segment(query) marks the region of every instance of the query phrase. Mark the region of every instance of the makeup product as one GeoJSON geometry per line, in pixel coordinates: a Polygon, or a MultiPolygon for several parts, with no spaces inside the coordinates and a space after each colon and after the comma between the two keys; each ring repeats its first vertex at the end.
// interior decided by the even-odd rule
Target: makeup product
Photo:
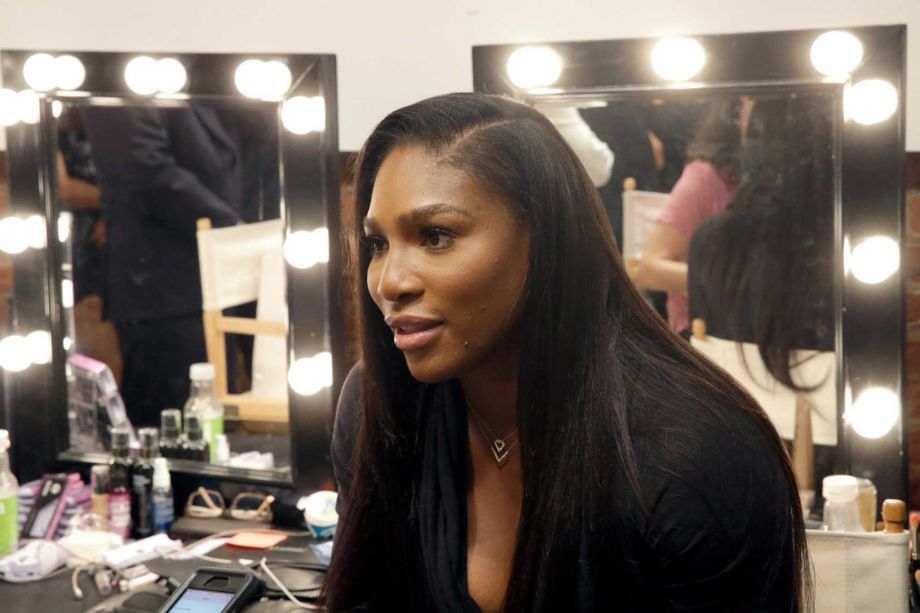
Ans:
{"type": "Polygon", "coordinates": [[[153,477],[152,504],[152,520],[154,533],[167,533],[174,520],[174,497],[166,458],[160,457],[154,460],[155,469],[153,477]]]}
{"type": "Polygon", "coordinates": [[[200,417],[196,413],[186,415],[185,422],[185,435],[183,441],[182,456],[184,459],[195,460],[203,462],[210,462],[210,457],[209,444],[204,438],[200,417]]]}
{"type": "Polygon", "coordinates": [[[858,485],[857,506],[859,511],[861,524],[867,532],[871,532],[875,530],[876,520],[878,512],[877,495],[877,491],[873,482],[866,478],[858,478],[858,485]]]}
{"type": "Polygon", "coordinates": [[[97,516],[102,527],[107,530],[109,523],[109,517],[110,467],[107,465],[94,465],[91,470],[91,486],[92,490],[91,499],[91,506],[92,512],[97,516]]]}
{"type": "Polygon", "coordinates": [[[159,449],[162,456],[168,458],[179,458],[181,454],[181,443],[180,439],[182,420],[181,410],[172,408],[161,411],[160,432],[159,449]]]}
{"type": "Polygon", "coordinates": [[[917,540],[918,526],[920,526],[920,513],[915,512],[911,512],[909,518],[910,542],[910,548],[912,555],[915,559],[920,556],[920,551],[917,546],[917,540]]]}
{"type": "Polygon", "coordinates": [[[883,502],[882,509],[882,514],[885,525],[885,533],[902,533],[904,530],[904,524],[907,518],[907,513],[905,501],[894,499],[887,499],[883,502]]]}
{"type": "Polygon", "coordinates": [[[0,557],[10,554],[16,550],[18,542],[18,483],[10,468],[8,452],[10,445],[8,430],[0,430],[0,557]]]}
{"type": "Polygon", "coordinates": [[[858,488],[858,482],[855,477],[847,475],[832,475],[824,478],[822,485],[822,494],[825,499],[823,524],[822,528],[828,531],[866,532],[860,521],[857,504],[858,488]]]}
{"type": "Polygon", "coordinates": [[[154,459],[159,455],[158,446],[158,431],[154,428],[141,428],[138,432],[141,443],[139,456],[132,469],[131,505],[132,513],[133,533],[136,538],[144,538],[153,534],[152,516],[152,502],[154,467],[154,459]]]}
{"type": "Polygon", "coordinates": [[[109,506],[110,510],[109,523],[110,531],[126,539],[130,537],[131,527],[131,498],[130,491],[133,462],[130,456],[129,444],[130,438],[128,430],[117,428],[112,431],[112,457],[109,464],[110,468],[110,485],[109,506]]]}
{"type": "Polygon", "coordinates": [[[36,499],[23,526],[22,534],[30,538],[50,539],[54,537],[67,505],[67,497],[72,493],[71,482],[82,484],[77,473],[70,475],[60,474],[48,476],[43,479],[36,499]]]}

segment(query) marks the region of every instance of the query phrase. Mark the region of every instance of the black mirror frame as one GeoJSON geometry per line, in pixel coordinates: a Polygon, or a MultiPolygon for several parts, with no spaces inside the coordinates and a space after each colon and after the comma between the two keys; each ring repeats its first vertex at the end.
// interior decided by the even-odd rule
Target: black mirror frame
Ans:
{"type": "Polygon", "coordinates": [[[29,89],[22,72],[25,61],[36,52],[76,56],[86,68],[86,79],[78,92],[51,91],[40,95],[40,120],[34,124],[18,123],[6,129],[11,215],[40,215],[46,220],[46,247],[13,255],[14,284],[10,334],[26,334],[34,330],[49,330],[52,337],[52,362],[15,373],[6,372],[5,388],[13,448],[13,461],[21,480],[29,480],[60,467],[60,463],[95,463],[107,461],[107,454],[68,452],[67,399],[61,283],[61,247],[56,235],[56,220],[59,213],[54,158],[56,147],[52,109],[53,99],[119,104],[140,102],[173,107],[188,101],[240,104],[256,103],[240,94],[234,83],[234,70],[245,59],[278,60],[287,65],[293,76],[291,88],[277,103],[281,153],[282,211],[285,238],[294,232],[326,227],[330,236],[330,262],[302,270],[285,263],[289,320],[287,341],[289,362],[328,350],[333,355],[333,384],[308,397],[289,391],[289,432],[291,443],[291,470],[251,470],[177,460],[170,462],[171,470],[236,481],[294,487],[304,490],[327,487],[332,477],[329,453],[332,417],[340,386],[346,374],[343,311],[341,301],[342,255],[336,239],[341,233],[336,58],[329,54],[252,54],[118,53],[73,51],[1,50],[3,86],[15,90],[29,89]],[[123,77],[125,64],[138,55],[175,58],[182,62],[188,74],[187,85],[179,95],[138,96],[128,88],[123,77]],[[325,107],[325,128],[299,136],[283,128],[280,112],[282,101],[295,96],[322,97],[325,107]]]}
{"type": "Polygon", "coordinates": [[[873,479],[880,499],[891,498],[907,499],[907,404],[903,354],[905,339],[903,312],[904,285],[905,171],[905,89],[906,25],[692,36],[705,50],[707,62],[693,82],[677,84],[662,79],[653,70],[650,59],[657,38],[571,42],[542,42],[475,46],[472,50],[474,90],[528,99],[540,96],[559,98],[646,96],[682,88],[725,91],[830,90],[836,97],[836,259],[835,284],[838,309],[836,340],[838,393],[838,437],[837,470],[873,479]],[[879,385],[894,390],[902,405],[897,423],[886,435],[872,440],[857,435],[842,417],[849,402],[863,390],[879,385]],[[845,253],[862,239],[875,235],[891,236],[901,247],[901,266],[896,273],[877,285],[863,284],[845,269],[845,253]],[[897,89],[898,109],[894,115],[881,123],[865,126],[843,118],[843,93],[848,84],[866,79],[885,79],[897,89]],[[863,62],[845,79],[831,79],[819,74],[809,61],[811,45],[818,36],[830,30],[844,30],[858,37],[864,48],[863,62]],[[530,45],[548,46],[563,58],[563,70],[551,89],[525,91],[512,84],[505,68],[512,51],[530,45]]]}

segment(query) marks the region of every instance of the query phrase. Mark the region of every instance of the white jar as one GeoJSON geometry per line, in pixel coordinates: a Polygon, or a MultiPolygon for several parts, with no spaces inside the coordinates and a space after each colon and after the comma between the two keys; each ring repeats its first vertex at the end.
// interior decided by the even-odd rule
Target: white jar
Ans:
{"type": "Polygon", "coordinates": [[[855,477],[847,475],[832,475],[824,478],[822,485],[822,494],[825,500],[824,509],[824,516],[822,528],[828,531],[866,532],[861,522],[857,503],[858,491],[858,481],[855,477]]]}

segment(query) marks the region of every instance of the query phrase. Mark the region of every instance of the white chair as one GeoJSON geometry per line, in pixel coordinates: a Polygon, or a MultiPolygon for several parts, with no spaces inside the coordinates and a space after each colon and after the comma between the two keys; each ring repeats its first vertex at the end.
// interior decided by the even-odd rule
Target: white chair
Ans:
{"type": "Polygon", "coordinates": [[[203,318],[208,359],[216,367],[216,393],[222,404],[236,406],[241,421],[288,422],[287,384],[286,379],[287,353],[286,349],[287,315],[282,251],[283,227],[280,219],[212,230],[210,219],[199,219],[197,235],[203,303],[203,318]],[[229,394],[227,382],[226,334],[255,335],[253,355],[252,390],[242,394],[229,394]],[[223,309],[251,302],[258,300],[256,318],[223,316],[223,309]]]}

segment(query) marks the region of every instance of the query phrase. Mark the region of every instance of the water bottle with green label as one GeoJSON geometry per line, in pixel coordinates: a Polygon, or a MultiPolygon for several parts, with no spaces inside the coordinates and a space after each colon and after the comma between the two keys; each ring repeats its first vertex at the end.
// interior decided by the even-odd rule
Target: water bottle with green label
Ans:
{"type": "Polygon", "coordinates": [[[18,542],[18,483],[10,468],[8,452],[10,443],[8,431],[0,429],[0,557],[16,551],[18,542]]]}
{"type": "Polygon", "coordinates": [[[195,363],[190,368],[191,390],[190,396],[184,407],[184,413],[186,417],[191,414],[198,414],[204,435],[204,439],[208,442],[210,450],[210,462],[216,461],[214,456],[217,445],[217,436],[224,433],[224,409],[217,397],[214,383],[215,377],[215,367],[209,363],[195,363]]]}

